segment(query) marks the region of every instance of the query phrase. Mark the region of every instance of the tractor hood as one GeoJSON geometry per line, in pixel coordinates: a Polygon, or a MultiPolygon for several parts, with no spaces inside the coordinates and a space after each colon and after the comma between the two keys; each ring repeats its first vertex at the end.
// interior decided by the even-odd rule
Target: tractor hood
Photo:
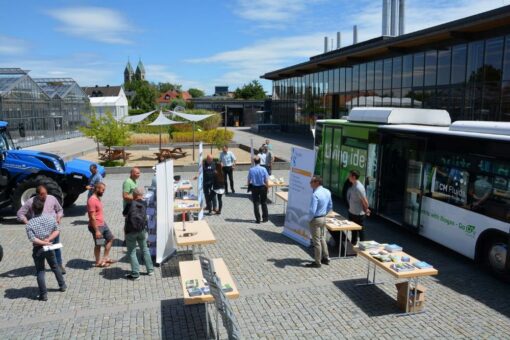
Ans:
{"type": "Polygon", "coordinates": [[[27,169],[34,168],[39,170],[47,168],[47,169],[52,171],[62,173],[64,172],[64,163],[62,159],[57,155],[49,153],[30,150],[8,150],[6,153],[6,166],[11,166],[19,168],[27,169]]]}
{"type": "Polygon", "coordinates": [[[67,175],[78,174],[85,176],[88,178],[90,178],[92,174],[90,171],[90,165],[95,164],[97,165],[99,173],[104,177],[105,175],[105,168],[102,166],[97,164],[90,161],[79,159],[73,159],[65,164],[65,168],[66,172],[67,175]]]}

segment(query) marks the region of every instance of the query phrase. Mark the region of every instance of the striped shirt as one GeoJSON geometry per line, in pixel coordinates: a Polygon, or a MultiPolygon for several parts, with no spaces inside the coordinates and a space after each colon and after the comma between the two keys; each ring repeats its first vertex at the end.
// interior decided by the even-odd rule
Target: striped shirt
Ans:
{"type": "MultiPolygon", "coordinates": [[[[63,209],[56,197],[48,194],[44,202],[43,214],[48,214],[55,218],[59,218],[63,217],[63,209]]],[[[34,198],[34,196],[26,201],[24,205],[18,210],[17,215],[17,219],[23,223],[27,223],[33,216],[32,206],[34,198]]]]}

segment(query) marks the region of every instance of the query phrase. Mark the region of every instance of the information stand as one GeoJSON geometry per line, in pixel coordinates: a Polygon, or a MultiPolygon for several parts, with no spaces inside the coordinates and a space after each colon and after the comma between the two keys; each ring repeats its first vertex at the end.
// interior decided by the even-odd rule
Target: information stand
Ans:
{"type": "Polygon", "coordinates": [[[167,160],[156,165],[157,194],[156,205],[156,263],[160,264],[173,254],[176,250],[174,235],[174,217],[173,219],[174,206],[173,160],[167,160]]]}
{"type": "Polygon", "coordinates": [[[289,177],[289,182],[288,201],[283,234],[291,238],[304,246],[310,246],[310,242],[309,221],[313,218],[309,216],[309,208],[313,191],[310,185],[310,181],[313,175],[315,162],[315,151],[307,149],[292,147],[291,166],[289,177]]]}

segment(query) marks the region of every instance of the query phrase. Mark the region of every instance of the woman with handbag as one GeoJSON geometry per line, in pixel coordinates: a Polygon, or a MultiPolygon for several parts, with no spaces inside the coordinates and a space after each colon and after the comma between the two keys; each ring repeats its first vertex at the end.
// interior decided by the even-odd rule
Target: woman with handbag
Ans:
{"type": "Polygon", "coordinates": [[[216,163],[216,171],[214,179],[213,187],[213,191],[215,195],[215,196],[212,201],[213,201],[213,208],[215,212],[217,215],[221,214],[222,206],[222,197],[225,192],[225,179],[223,174],[222,167],[220,163],[216,163]],[[218,203],[218,205],[216,205],[216,200],[218,203]]]}

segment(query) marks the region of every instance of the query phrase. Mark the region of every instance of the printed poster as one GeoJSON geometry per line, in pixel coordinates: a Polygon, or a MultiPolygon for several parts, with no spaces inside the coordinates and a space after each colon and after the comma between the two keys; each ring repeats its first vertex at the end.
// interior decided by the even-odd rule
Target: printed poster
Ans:
{"type": "Polygon", "coordinates": [[[313,150],[294,147],[292,149],[289,177],[289,190],[288,201],[283,234],[305,246],[310,246],[310,240],[309,223],[313,216],[309,216],[309,209],[313,191],[310,185],[311,178],[312,178],[315,165],[315,151],[313,150]]]}

